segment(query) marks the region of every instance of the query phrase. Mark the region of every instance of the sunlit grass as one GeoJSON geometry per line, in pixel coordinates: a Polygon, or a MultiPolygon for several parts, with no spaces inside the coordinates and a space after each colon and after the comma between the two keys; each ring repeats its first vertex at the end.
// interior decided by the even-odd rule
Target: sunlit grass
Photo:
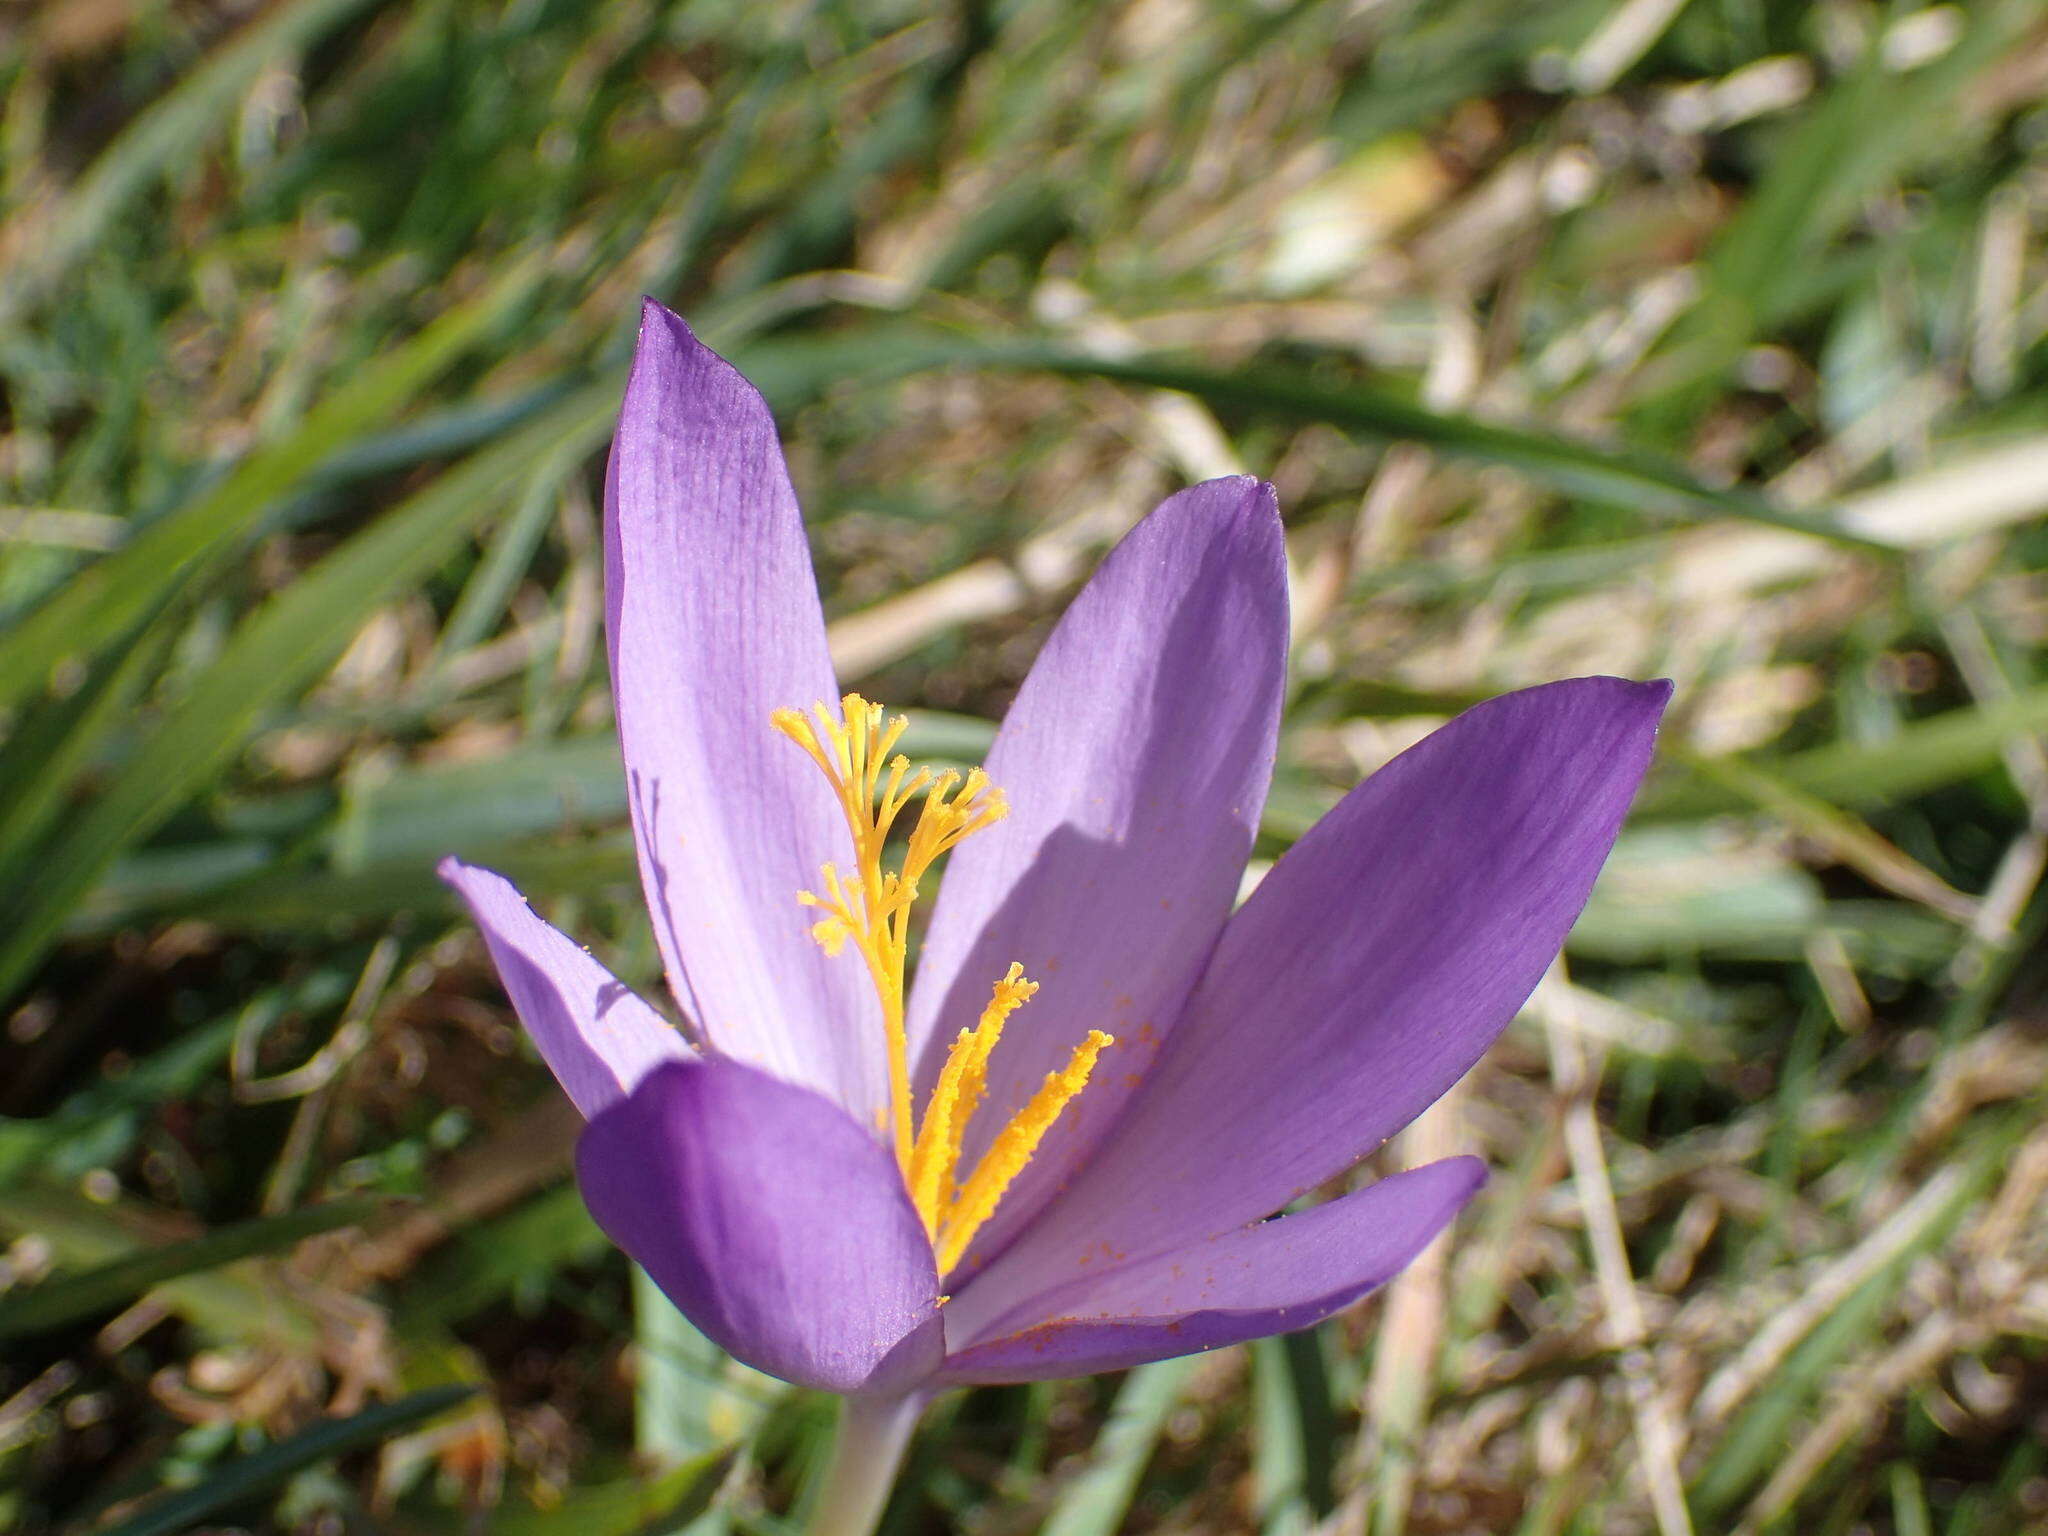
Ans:
{"type": "Polygon", "coordinates": [[[1565,3],[999,6],[283,2],[260,11],[57,0],[0,42],[0,856],[0,1334],[0,1525],[32,1533],[180,1516],[303,1531],[545,1529],[619,1533],[723,1489],[702,1530],[788,1531],[825,1447],[829,1408],[720,1360],[599,1238],[565,1179],[573,1129],[430,870],[449,851],[505,868],[650,989],[658,963],[635,897],[603,666],[599,462],[639,292],[673,303],[764,385],[784,424],[846,683],[910,705],[920,757],[973,762],[1061,600],[1118,532],[1179,483],[1241,468],[1275,480],[1291,529],[1297,674],[1261,859],[1428,724],[1493,691],[1583,671],[1677,679],[1668,750],[1560,969],[1474,1079],[1387,1152],[1386,1167],[1476,1149],[1495,1172],[1451,1249],[1316,1333],[1098,1381],[961,1394],[928,1421],[897,1505],[897,1532],[1818,1532],[1996,1536],[2048,1520],[2039,1402],[2048,1266],[2038,887],[2048,849],[2044,186],[2048,41],[2034,8],[1565,3]],[[354,1235],[321,1234],[323,1200],[384,1196],[354,1235]],[[486,1389],[453,1409],[406,1395],[468,1381],[486,1389]]]}

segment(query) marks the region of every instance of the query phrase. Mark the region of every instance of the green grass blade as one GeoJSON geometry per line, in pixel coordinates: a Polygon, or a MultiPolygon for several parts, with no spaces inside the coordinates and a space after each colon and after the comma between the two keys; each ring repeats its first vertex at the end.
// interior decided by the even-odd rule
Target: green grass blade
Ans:
{"type": "Polygon", "coordinates": [[[264,1450],[226,1463],[197,1486],[163,1496],[134,1515],[100,1532],[97,1536],[171,1536],[276,1489],[294,1473],[328,1459],[370,1447],[397,1432],[433,1418],[473,1396],[477,1389],[470,1384],[429,1389],[392,1402],[380,1404],[348,1418],[325,1420],[264,1450]]]}
{"type": "Polygon", "coordinates": [[[1603,449],[1561,436],[1504,426],[1421,406],[1388,391],[1361,386],[1333,386],[1277,368],[1251,368],[1224,372],[1163,362],[1064,357],[1046,361],[1053,371],[1182,391],[1226,411],[1326,423],[1372,438],[1419,443],[1456,456],[1512,468],[1561,493],[1655,517],[1695,520],[1730,518],[1798,531],[1839,544],[1874,549],[1886,548],[1826,520],[1781,509],[1759,495],[1707,486],[1678,466],[1648,453],[1623,448],[1603,449]]]}
{"type": "Polygon", "coordinates": [[[1169,1415],[1178,1405],[1200,1359],[1184,1357],[1138,1367],[1126,1376],[1086,1468],[1060,1491],[1041,1530],[1041,1536],[1112,1536],[1122,1527],[1146,1465],[1152,1455],[1169,1415]]]}
{"type": "Polygon", "coordinates": [[[349,640],[369,612],[438,566],[472,524],[492,510],[543,458],[601,441],[615,404],[608,388],[569,401],[522,433],[449,473],[354,537],[242,623],[223,653],[97,802],[76,822],[17,901],[7,937],[0,945],[0,995],[12,990],[53,942],[69,912],[120,851],[154,830],[235,754],[262,714],[309,684],[349,640]]]}
{"type": "Polygon", "coordinates": [[[502,619],[517,584],[524,578],[554,516],[560,487],[555,477],[536,474],[514,511],[500,524],[464,588],[436,644],[437,655],[444,659],[482,641],[502,619]]]}
{"type": "MultiPolygon", "coordinates": [[[[1793,789],[1833,805],[1864,808],[1886,805],[1998,768],[2006,745],[2048,727],[2048,685],[2001,700],[1938,714],[1904,724],[1880,749],[1861,741],[1838,741],[1779,758],[1767,771],[1793,789]]],[[[1691,818],[1745,808],[1747,798],[1728,786],[1696,775],[1685,778],[1669,777],[1651,783],[1635,808],[1638,818],[1691,818]]]]}
{"type": "MultiPolygon", "coordinates": [[[[45,1167],[29,1173],[17,1167],[0,1193],[0,1232],[35,1236],[63,1264],[95,1268],[141,1257],[165,1237],[156,1214],[139,1202],[118,1200],[110,1206],[84,1193],[74,1180],[49,1178],[45,1167]]],[[[259,1267],[230,1263],[159,1281],[150,1298],[192,1325],[196,1337],[288,1351],[317,1349],[323,1326],[305,1294],[273,1283],[259,1267]]]]}
{"type": "Polygon", "coordinates": [[[748,292],[814,267],[838,262],[857,223],[860,199],[891,173],[929,158],[942,135],[951,106],[976,58],[994,38],[986,7],[976,4],[956,7],[955,34],[923,68],[908,76],[862,136],[840,154],[823,174],[808,178],[792,208],[771,226],[729,282],[730,291],[748,292]]]}
{"type": "Polygon", "coordinates": [[[196,163],[209,138],[223,129],[265,71],[305,49],[372,4],[374,0],[301,0],[277,7],[244,28],[151,107],[136,116],[68,192],[54,212],[44,215],[38,239],[21,247],[23,256],[0,289],[0,324],[74,269],[129,204],[165,173],[196,163]]]}
{"type": "Polygon", "coordinates": [[[194,563],[254,526],[266,511],[309,472],[374,426],[400,411],[532,289],[539,268],[522,262],[484,294],[453,309],[337,389],[284,438],[258,450],[192,502],[141,529],[125,546],[77,572],[0,640],[0,708],[11,707],[42,686],[55,664],[69,657],[94,654],[141,618],[194,563]]]}
{"type": "MultiPolygon", "coordinates": [[[[216,876],[191,880],[171,892],[143,878],[142,859],[125,861],[68,925],[66,931],[91,932],[150,913],[177,912],[240,929],[282,933],[323,927],[337,920],[378,919],[420,912],[456,913],[457,907],[426,861],[378,865],[350,875],[326,869],[262,870],[270,854],[259,845],[249,860],[229,872],[244,878],[224,880],[216,876]]],[[[452,850],[497,869],[531,895],[597,895],[630,887],[636,866],[629,834],[620,832],[570,842],[555,835],[487,849],[452,850]]]]}
{"type": "Polygon", "coordinates": [[[751,1438],[768,1404],[782,1389],[777,1382],[738,1364],[700,1332],[636,1265],[632,1270],[636,1362],[634,1403],[636,1452],[650,1465],[673,1466],[701,1457],[722,1445],[751,1438]]]}
{"type": "Polygon", "coordinates": [[[15,872],[61,815],[80,774],[89,770],[109,736],[128,720],[131,708],[153,680],[176,634],[179,605],[172,599],[97,662],[84,684],[67,699],[45,701],[28,715],[23,727],[0,748],[0,890],[15,884],[15,872]]]}
{"type": "Polygon", "coordinates": [[[1253,1460],[1257,1516],[1264,1536],[1304,1536],[1331,1506],[1334,1425],[1328,1380],[1316,1332],[1309,1330],[1260,1340],[1250,1346],[1252,1361],[1253,1460]]]}
{"type": "Polygon", "coordinates": [[[0,1342],[57,1328],[119,1308],[167,1281],[291,1246],[305,1237],[363,1223],[385,1205],[381,1199],[359,1198],[316,1205],[276,1217],[243,1222],[182,1243],[136,1254],[75,1275],[62,1275],[0,1300],[0,1342]]]}
{"type": "Polygon", "coordinates": [[[1705,262],[1706,289],[1684,325],[1674,332],[1661,373],[1656,409],[1670,420],[1683,420],[1700,401],[1699,387],[1730,367],[1763,330],[1783,320],[1813,276],[1814,258],[1887,184],[1952,143],[1962,119],[1958,106],[1986,69],[1996,65],[2039,14],[2029,2],[1976,7],[1962,36],[1939,58],[1901,76],[1876,48],[1829,90],[1769,158],[1754,192],[1720,232],[1705,262]]]}
{"type": "Polygon", "coordinates": [[[1856,818],[1827,801],[1735,755],[1703,756],[1676,745],[1666,747],[1666,756],[1777,818],[1790,830],[1817,845],[1876,884],[1966,923],[1975,914],[1974,902],[1856,818]]]}
{"type": "Polygon", "coordinates": [[[1688,520],[1735,519],[1805,533],[1840,545],[1890,553],[1889,547],[1818,517],[1785,510],[1759,495],[1709,486],[1658,455],[1625,448],[1604,448],[1560,436],[1429,409],[1391,390],[1361,385],[1333,385],[1275,366],[1217,370],[1165,359],[1113,359],[1083,355],[1028,338],[994,343],[919,327],[878,327],[817,341],[759,343],[740,350],[741,363],[779,409],[802,403],[814,392],[849,377],[890,378],[945,367],[1043,371],[1185,392],[1224,412],[1326,424],[1375,440],[1416,442],[1465,459],[1509,467],[1558,492],[1653,517],[1688,520]]]}
{"type": "Polygon", "coordinates": [[[678,1531],[709,1509],[737,1456],[733,1449],[708,1451],[652,1479],[628,1480],[584,1488],[550,1509],[502,1508],[495,1512],[490,1525],[495,1536],[658,1536],[678,1531]]]}
{"type": "Polygon", "coordinates": [[[607,1240],[591,1219],[574,1184],[565,1184],[542,1193],[509,1211],[455,1228],[439,1249],[414,1272],[393,1306],[394,1323],[402,1336],[421,1337],[450,1328],[506,1296],[543,1285],[562,1267],[590,1263],[610,1250],[607,1240]]]}
{"type": "MultiPolygon", "coordinates": [[[[2029,1128],[2025,1117],[2011,1117],[1997,1135],[1988,1136],[1971,1150],[1970,1163],[1960,1168],[1950,1191],[1923,1226],[1821,1318],[1734,1416],[1704,1462],[1688,1494],[1695,1510],[1712,1527],[1761,1480],[1767,1478],[1802,1416],[1842,1362],[1883,1327],[1889,1307],[1917,1257],[1939,1246],[1964,1212],[1994,1180],[2019,1133],[2029,1128]]],[[[1933,1192],[1931,1180],[1922,1194],[1933,1192]]]]}

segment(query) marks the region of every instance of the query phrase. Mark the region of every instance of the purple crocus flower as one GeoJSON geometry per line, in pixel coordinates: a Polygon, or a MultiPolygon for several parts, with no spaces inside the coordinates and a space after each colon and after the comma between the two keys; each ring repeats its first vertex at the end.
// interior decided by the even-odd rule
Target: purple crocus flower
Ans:
{"type": "Polygon", "coordinates": [[[1215,479],[1168,498],[1109,555],[1050,637],[978,773],[933,777],[891,755],[895,727],[877,708],[836,694],[803,528],[769,413],[756,392],[668,311],[649,302],[608,471],[605,526],[608,644],[641,873],[682,1031],[534,913],[501,876],[450,860],[441,872],[469,903],[526,1029],[588,1121],[576,1165],[592,1215],[706,1334],[740,1360],[790,1381],[910,1411],[943,1386],[1100,1372],[1312,1325],[1387,1281],[1452,1219],[1483,1179],[1470,1156],[1402,1172],[1276,1221],[1275,1213],[1369,1155],[1467,1072],[1526,999],[1582,907],[1648,761],[1669,684],[1586,677],[1512,693],[1469,710],[1356,787],[1233,909],[1274,760],[1287,638],[1285,549],[1273,488],[1251,478],[1215,479]],[[920,878],[956,843],[910,990],[902,984],[909,910],[920,878]]]}

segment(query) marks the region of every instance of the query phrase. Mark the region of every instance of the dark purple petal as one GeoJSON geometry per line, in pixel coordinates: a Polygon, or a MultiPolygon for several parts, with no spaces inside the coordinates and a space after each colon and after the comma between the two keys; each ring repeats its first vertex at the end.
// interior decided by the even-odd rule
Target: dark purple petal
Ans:
{"type": "Polygon", "coordinates": [[[1371,775],[1284,857],[1229,923],[1171,1044],[1110,1138],[1046,1215],[973,1283],[987,1309],[1019,1303],[1065,1282],[1081,1255],[1102,1246],[1140,1256],[1172,1249],[1277,1210],[1379,1146],[1467,1072],[1528,997],[1585,902],[1647,764],[1669,686],[1591,677],[1533,688],[1478,705],[1371,775]]]}
{"type": "Polygon", "coordinates": [[[819,1094],[730,1061],[707,1060],[659,1068],[630,1096],[590,1122],[576,1148],[579,1184],[592,1215],[698,1328],[736,1358],[784,1380],[839,1393],[908,1385],[935,1370],[943,1348],[932,1254],[891,1153],[867,1130],[819,1094]]]}
{"type": "Polygon", "coordinates": [[[450,858],[441,862],[437,873],[463,898],[482,932],[514,1009],[549,1067],[581,1113],[589,1118],[622,1099],[649,1072],[665,1062],[687,1059],[693,1054],[679,1031],[569,938],[537,916],[512,885],[496,873],[450,858]]]}
{"type": "Polygon", "coordinates": [[[884,1100],[878,1011],[856,960],[829,961],[812,941],[795,893],[816,885],[821,862],[850,860],[851,843],[829,787],[813,763],[769,724],[772,710],[834,701],[836,692],[804,531],[771,416],[757,392],[670,312],[649,300],[611,456],[605,523],[608,634],[618,721],[644,884],[670,980],[708,1047],[826,1092],[864,1122],[884,1100]]]}
{"type": "Polygon", "coordinates": [[[989,1093],[965,1143],[968,1164],[1092,1028],[1117,1038],[982,1234],[981,1247],[997,1245],[1060,1182],[1113,1119],[1174,1021],[1233,902],[1270,777],[1285,671],[1287,592],[1283,536],[1272,488],[1246,476],[1205,482],[1167,499],[1109,555],[1047,641],[991,749],[986,769],[1010,799],[1011,816],[954,853],[920,962],[911,1011],[912,1049],[928,1089],[957,1030],[973,1024],[1010,962],[1019,962],[1041,991],[1013,1020],[989,1065],[989,1093]]]}
{"type": "MultiPolygon", "coordinates": [[[[1114,1255],[1082,1255],[1103,1270],[1071,1281],[1021,1313],[988,1322],[966,1346],[951,1349],[943,1377],[955,1382],[1003,1382],[1104,1372],[1310,1326],[1356,1301],[1400,1271],[1450,1222],[1485,1179],[1479,1160],[1461,1156],[1402,1173],[1312,1209],[1239,1229],[1139,1262],[1117,1264],[1114,1255]]],[[[949,1335],[976,1328],[972,1316],[948,1309],[949,1335]]]]}

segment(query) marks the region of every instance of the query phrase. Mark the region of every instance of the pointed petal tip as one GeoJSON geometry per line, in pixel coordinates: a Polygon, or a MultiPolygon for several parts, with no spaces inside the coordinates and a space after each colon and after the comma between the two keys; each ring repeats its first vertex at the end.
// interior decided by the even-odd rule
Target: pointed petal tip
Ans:
{"type": "Polygon", "coordinates": [[[1272,483],[1254,476],[1243,476],[1246,514],[1256,517],[1262,522],[1270,525],[1277,533],[1281,528],[1281,516],[1277,489],[1272,483]]]}
{"type": "Polygon", "coordinates": [[[1521,697],[1551,700],[1564,708],[1578,703],[1611,712],[1614,717],[1634,717],[1654,731],[1674,693],[1674,683],[1668,678],[1641,680],[1605,674],[1593,674],[1540,684],[1488,700],[1488,705],[1521,697]]]}
{"type": "Polygon", "coordinates": [[[1643,727],[1653,739],[1661,727],[1663,717],[1675,691],[1675,685],[1670,678],[1658,678],[1646,681],[1624,680],[1629,703],[1638,714],[1643,727]]]}
{"type": "Polygon", "coordinates": [[[1286,566],[1284,534],[1276,487],[1253,475],[1229,475],[1200,482],[1168,497],[1145,522],[1159,519],[1161,528],[1177,528],[1181,537],[1214,548],[1218,557],[1266,584],[1276,583],[1284,594],[1286,566]]]}
{"type": "Polygon", "coordinates": [[[643,338],[650,329],[680,341],[695,341],[694,332],[682,317],[653,296],[643,294],[641,301],[641,329],[643,338]]]}
{"type": "Polygon", "coordinates": [[[1214,477],[1198,483],[1194,489],[1235,487],[1248,497],[1263,495],[1264,499],[1277,501],[1277,492],[1271,483],[1255,475],[1240,473],[1214,477]]]}
{"type": "Polygon", "coordinates": [[[1450,1189],[1456,1192],[1452,1196],[1454,1210],[1461,1210],[1484,1188],[1490,1178],[1490,1171],[1482,1158],[1469,1154],[1462,1154],[1441,1160],[1438,1164],[1424,1166],[1438,1168],[1450,1189]]]}
{"type": "MultiPolygon", "coordinates": [[[[639,332],[627,379],[619,424],[619,435],[645,432],[671,420],[678,413],[707,417],[723,431],[754,434],[773,446],[775,433],[770,409],[755,385],[727,358],[699,338],[686,320],[652,297],[643,297],[639,332]]],[[[779,446],[760,457],[772,460],[775,472],[783,470],[779,446]]]]}
{"type": "Polygon", "coordinates": [[[1561,679],[1549,683],[1533,685],[1529,691],[1545,688],[1610,690],[1619,695],[1632,695],[1661,704],[1668,700],[1675,688],[1670,678],[1638,679],[1603,673],[1594,673],[1561,679]]]}
{"type": "Polygon", "coordinates": [[[439,860],[435,867],[436,877],[473,907],[480,903],[510,903],[499,910],[516,913],[523,919],[541,921],[525,893],[507,876],[487,867],[471,863],[451,853],[439,860]]]}
{"type": "Polygon", "coordinates": [[[1675,690],[1674,680],[1667,678],[1639,679],[1594,677],[1585,681],[1605,681],[1625,685],[1625,690],[1646,705],[1653,705],[1660,710],[1668,703],[1675,690]]]}
{"type": "Polygon", "coordinates": [[[613,442],[605,496],[606,625],[616,715],[642,878],[670,986],[685,1009],[717,1032],[721,1049],[829,1091],[862,1113],[882,1092],[880,1062],[852,1045],[844,1021],[874,1007],[863,980],[819,951],[790,904],[790,893],[815,880],[819,862],[839,852],[846,837],[837,800],[811,764],[768,727],[773,710],[837,696],[806,536],[770,409],[756,388],[663,305],[648,301],[613,442]],[[733,924],[734,912],[755,914],[757,922],[733,924]]]}
{"type": "Polygon", "coordinates": [[[543,1059],[579,1110],[588,1118],[618,1100],[650,1069],[692,1055],[681,1034],[578,944],[539,916],[516,886],[501,875],[450,856],[439,863],[436,873],[463,899],[481,933],[513,1008],[543,1059]]]}
{"type": "Polygon", "coordinates": [[[468,896],[477,887],[497,885],[512,891],[523,902],[524,898],[506,877],[493,870],[473,864],[454,854],[443,855],[435,866],[435,876],[460,895],[468,896]]]}
{"type": "Polygon", "coordinates": [[[651,296],[642,298],[641,319],[632,370],[634,376],[642,374],[650,362],[677,366],[699,357],[718,357],[699,340],[686,320],[651,296]]]}
{"type": "MultiPolygon", "coordinates": [[[[1450,1155],[1388,1174],[1363,1188],[1404,1188],[1412,1210],[1428,1213],[1394,1267],[1406,1267],[1437,1234],[1450,1226],[1490,1181],[1490,1169],[1482,1157],[1470,1153],[1450,1155]]],[[[1364,1190],[1337,1199],[1354,1198],[1364,1190]]]]}
{"type": "Polygon", "coordinates": [[[1277,488],[1270,482],[1251,474],[1233,474],[1202,481],[1189,488],[1190,493],[1236,493],[1233,504],[1229,504],[1229,510],[1241,516],[1259,516],[1277,521],[1279,513],[1277,488]]]}

